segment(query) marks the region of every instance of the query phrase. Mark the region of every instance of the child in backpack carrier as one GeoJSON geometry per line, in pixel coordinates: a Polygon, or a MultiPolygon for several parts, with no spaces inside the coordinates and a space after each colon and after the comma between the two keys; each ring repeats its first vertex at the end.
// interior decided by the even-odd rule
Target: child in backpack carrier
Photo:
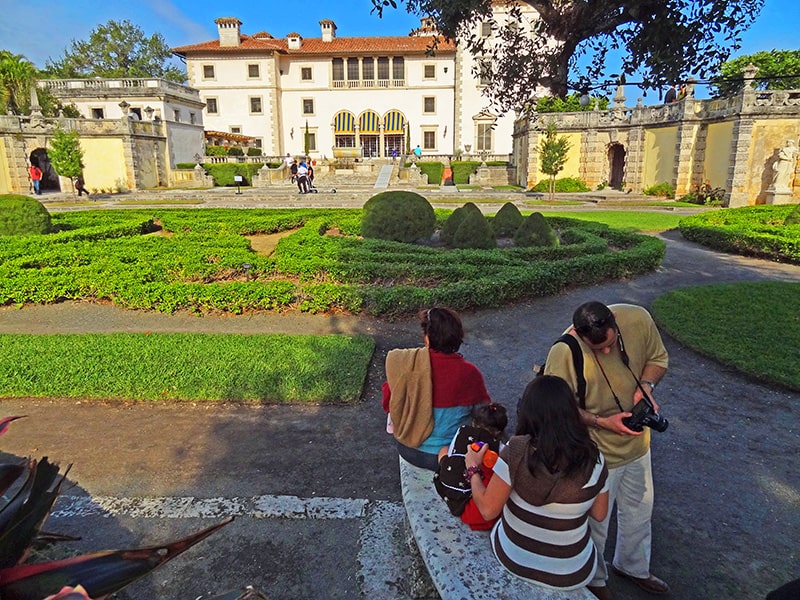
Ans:
{"type": "MultiPolygon", "coordinates": [[[[436,490],[445,501],[452,514],[457,516],[473,530],[489,530],[497,520],[486,521],[481,515],[472,498],[471,486],[465,475],[466,467],[464,458],[468,447],[473,444],[488,444],[491,452],[498,453],[502,446],[501,438],[508,422],[507,411],[502,405],[492,403],[478,405],[473,409],[471,426],[460,426],[449,447],[443,447],[439,453],[439,465],[433,479],[436,490]]],[[[488,452],[484,458],[483,481],[486,486],[493,475],[493,470],[486,459],[493,453],[488,452]]]]}

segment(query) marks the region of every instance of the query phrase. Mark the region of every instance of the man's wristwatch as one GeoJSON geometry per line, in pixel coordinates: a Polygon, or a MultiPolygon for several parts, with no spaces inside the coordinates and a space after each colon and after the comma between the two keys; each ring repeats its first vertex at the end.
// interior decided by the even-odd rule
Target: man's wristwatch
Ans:
{"type": "Polygon", "coordinates": [[[651,391],[654,391],[656,387],[656,383],[649,380],[641,380],[641,383],[649,385],[651,387],[651,391]]]}

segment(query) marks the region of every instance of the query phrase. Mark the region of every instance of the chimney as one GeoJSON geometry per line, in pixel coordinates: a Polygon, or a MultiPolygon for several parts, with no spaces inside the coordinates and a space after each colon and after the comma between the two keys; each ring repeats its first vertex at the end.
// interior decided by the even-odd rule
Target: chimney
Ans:
{"type": "Polygon", "coordinates": [[[301,48],[302,44],[302,37],[299,33],[293,32],[288,34],[287,35],[288,48],[291,50],[297,50],[301,48]]]}
{"type": "Polygon", "coordinates": [[[331,42],[335,37],[335,33],[337,28],[335,24],[331,19],[325,19],[319,22],[321,27],[322,37],[322,42],[331,42]]]}
{"type": "Polygon", "coordinates": [[[235,18],[225,17],[227,18],[219,18],[214,21],[217,24],[219,37],[220,47],[236,47],[240,46],[240,27],[242,22],[235,18]]]}

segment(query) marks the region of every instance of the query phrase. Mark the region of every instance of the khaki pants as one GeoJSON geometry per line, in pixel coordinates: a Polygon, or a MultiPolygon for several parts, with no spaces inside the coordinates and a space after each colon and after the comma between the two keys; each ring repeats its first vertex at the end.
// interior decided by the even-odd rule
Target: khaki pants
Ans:
{"type": "Polygon", "coordinates": [[[601,522],[589,519],[591,535],[599,553],[598,568],[590,586],[605,586],[608,573],[603,555],[606,543],[610,518],[615,502],[617,511],[617,530],[615,550],[613,562],[614,567],[634,577],[645,578],[650,575],[649,567],[651,552],[651,520],[654,496],[652,476],[651,457],[649,450],[644,456],[632,462],[620,467],[609,469],[608,483],[609,491],[609,509],[607,517],[601,522]]]}

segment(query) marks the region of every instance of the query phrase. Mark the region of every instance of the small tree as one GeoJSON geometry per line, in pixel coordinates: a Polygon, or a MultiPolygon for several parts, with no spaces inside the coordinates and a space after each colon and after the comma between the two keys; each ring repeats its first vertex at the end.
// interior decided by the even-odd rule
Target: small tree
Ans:
{"type": "Polygon", "coordinates": [[[556,177],[564,167],[571,144],[565,136],[558,137],[558,132],[555,125],[552,121],[548,126],[540,146],[539,154],[540,164],[540,170],[549,176],[549,199],[552,201],[554,197],[556,177]]]}
{"type": "Polygon", "coordinates": [[[50,141],[50,150],[47,152],[51,163],[56,172],[61,176],[68,177],[71,181],[81,174],[84,166],[83,161],[83,153],[80,147],[79,137],[77,131],[71,131],[67,132],[59,128],[54,131],[53,136],[50,141]]]}

